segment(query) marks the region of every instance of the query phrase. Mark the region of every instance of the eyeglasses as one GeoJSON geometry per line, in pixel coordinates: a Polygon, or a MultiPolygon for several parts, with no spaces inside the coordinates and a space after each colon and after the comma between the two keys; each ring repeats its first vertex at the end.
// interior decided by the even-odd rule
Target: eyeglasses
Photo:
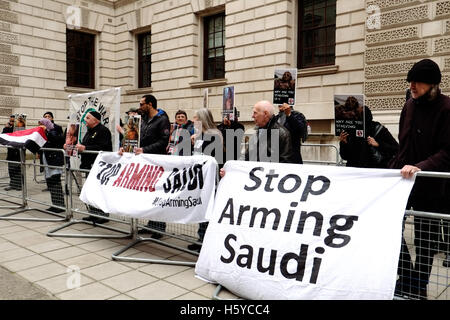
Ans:
{"type": "Polygon", "coordinates": [[[147,103],[140,103],[140,106],[142,106],[146,104],[147,103]]]}

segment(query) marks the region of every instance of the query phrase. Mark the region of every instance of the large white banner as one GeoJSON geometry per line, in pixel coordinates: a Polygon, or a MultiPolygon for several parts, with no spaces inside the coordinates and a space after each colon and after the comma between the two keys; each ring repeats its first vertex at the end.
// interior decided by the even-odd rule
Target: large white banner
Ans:
{"type": "Polygon", "coordinates": [[[217,161],[212,157],[203,155],[199,156],[179,157],[175,156],[148,154],[142,154],[137,156],[132,153],[124,153],[122,157],[118,153],[108,152],[101,152],[97,157],[80,194],[80,199],[84,202],[112,214],[137,218],[143,218],[158,221],[181,223],[196,223],[206,221],[205,216],[213,208],[217,169],[217,161]]]}
{"type": "Polygon", "coordinates": [[[113,88],[105,90],[95,91],[81,94],[69,95],[68,99],[69,101],[69,123],[80,123],[78,140],[80,144],[87,131],[85,120],[86,114],[92,111],[98,111],[102,116],[101,123],[110,129],[113,139],[112,143],[113,145],[113,151],[117,151],[119,146],[119,136],[116,131],[116,125],[119,125],[120,121],[120,106],[121,88],[113,88]]]}
{"type": "Polygon", "coordinates": [[[399,170],[349,168],[342,167],[230,161],[225,164],[226,175],[219,184],[214,208],[195,270],[199,277],[222,285],[239,296],[250,299],[393,299],[396,275],[401,242],[402,224],[406,203],[414,181],[401,178],[399,170]]]}

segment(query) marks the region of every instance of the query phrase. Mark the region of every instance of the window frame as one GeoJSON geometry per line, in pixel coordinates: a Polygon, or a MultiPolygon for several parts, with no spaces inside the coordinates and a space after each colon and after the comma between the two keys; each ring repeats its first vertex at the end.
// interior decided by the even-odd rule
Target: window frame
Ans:
{"type": "Polygon", "coordinates": [[[225,78],[225,40],[226,42],[225,33],[225,12],[221,11],[211,15],[203,17],[203,81],[207,81],[225,78]],[[220,31],[216,30],[214,25],[214,30],[213,34],[222,32],[222,46],[209,47],[209,26],[212,21],[215,25],[215,20],[219,17],[223,18],[222,24],[222,28],[220,31]],[[222,61],[223,73],[216,73],[217,59],[217,55],[213,58],[213,62],[210,61],[209,54],[209,50],[215,50],[216,53],[218,49],[223,49],[223,56],[218,57],[223,57],[222,61]],[[212,77],[209,76],[209,69],[210,63],[214,63],[214,71],[212,77]]]}
{"type": "Polygon", "coordinates": [[[96,72],[95,67],[96,69],[96,35],[91,33],[75,30],[70,29],[66,29],[66,83],[68,87],[75,87],[82,88],[95,89],[96,80],[95,78],[96,72]],[[77,51],[77,44],[84,41],[84,40],[88,39],[90,43],[91,47],[90,48],[84,43],[79,47],[85,50],[85,52],[89,52],[90,57],[87,59],[80,58],[79,55],[69,56],[73,46],[77,51]],[[83,72],[79,72],[80,68],[77,66],[77,62],[80,63],[85,63],[87,62],[90,66],[87,73],[83,72]],[[77,81],[76,74],[87,75],[88,85],[77,81]],[[80,37],[74,43],[70,43],[69,40],[70,34],[77,35],[80,37]],[[71,66],[73,64],[73,72],[71,66]]]}
{"type": "Polygon", "coordinates": [[[141,33],[137,34],[138,50],[137,69],[138,67],[138,88],[150,88],[152,84],[152,53],[151,46],[152,48],[151,35],[151,31],[141,33]],[[142,53],[144,48],[143,46],[144,38],[149,36],[149,45],[150,53],[146,59],[142,53]],[[149,67],[149,83],[144,83],[143,68],[145,63],[148,63],[149,67]]]}
{"type": "MultiPolygon", "coordinates": [[[[324,9],[325,23],[321,26],[306,28],[303,27],[303,19],[305,12],[304,0],[298,0],[298,30],[297,63],[298,69],[304,69],[322,67],[335,65],[336,53],[336,13],[332,22],[327,22],[327,10],[334,8],[334,12],[336,12],[336,4],[337,0],[334,0],[334,4],[330,5],[326,2],[324,7],[320,7],[317,9],[324,9]],[[325,30],[325,40],[321,42],[320,38],[316,43],[313,38],[313,44],[308,48],[303,47],[304,35],[308,32],[314,32],[318,30],[325,30]],[[319,48],[322,48],[326,53],[328,48],[333,48],[333,57],[324,62],[315,62],[315,49],[319,48]],[[305,64],[303,60],[307,50],[311,50],[313,53],[312,58],[312,62],[305,64]],[[332,44],[328,44],[328,32],[333,28],[334,36],[334,41],[332,44]]],[[[312,9],[313,16],[317,7],[313,1],[312,9]]]]}

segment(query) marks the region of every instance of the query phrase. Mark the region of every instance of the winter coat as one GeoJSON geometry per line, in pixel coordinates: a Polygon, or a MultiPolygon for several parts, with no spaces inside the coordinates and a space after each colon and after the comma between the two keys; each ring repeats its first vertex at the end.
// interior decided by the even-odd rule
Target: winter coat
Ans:
{"type": "Polygon", "coordinates": [[[162,110],[158,109],[158,113],[154,117],[150,118],[146,115],[142,116],[141,130],[140,145],[144,153],[161,154],[166,154],[166,148],[169,142],[170,134],[170,124],[169,119],[166,113],[162,110]]]}
{"type": "Polygon", "coordinates": [[[245,160],[249,161],[265,161],[259,157],[261,156],[271,158],[271,153],[278,151],[279,153],[279,163],[294,163],[292,153],[291,141],[291,137],[289,131],[282,125],[277,122],[276,116],[272,116],[272,117],[264,128],[256,128],[256,138],[255,136],[250,139],[249,144],[246,150],[245,156],[245,160]],[[279,130],[279,142],[277,146],[272,146],[271,139],[272,130],[278,130],[279,130]],[[267,129],[267,138],[261,138],[261,134],[263,129],[267,129]],[[254,154],[256,150],[256,153],[256,159],[253,159],[255,156],[254,154]]]}
{"type": "MultiPolygon", "coordinates": [[[[450,98],[440,93],[432,102],[428,100],[428,95],[423,96],[418,99],[409,99],[406,103],[401,113],[399,125],[399,139],[400,147],[397,155],[390,164],[390,168],[400,169],[407,165],[412,165],[417,167],[424,171],[429,171],[446,172],[450,171],[450,98]]],[[[446,180],[437,178],[417,177],[411,195],[413,197],[421,197],[430,200],[440,198],[445,194],[445,188],[446,180]]]]}
{"type": "Polygon", "coordinates": [[[288,129],[291,136],[292,155],[293,159],[292,159],[294,163],[303,164],[301,153],[301,140],[304,134],[307,129],[307,125],[304,116],[299,112],[292,110],[291,114],[288,118],[282,114],[277,115],[277,121],[283,125],[288,129]]]}
{"type": "MultiPolygon", "coordinates": [[[[102,124],[100,123],[93,128],[88,128],[88,130],[80,143],[85,146],[87,151],[112,151],[112,139],[110,130],[102,124]]],[[[91,169],[94,162],[98,154],[93,154],[81,153],[81,162],[80,169],[91,169]]]]}
{"type": "Polygon", "coordinates": [[[389,162],[396,154],[398,150],[398,143],[388,130],[387,128],[383,127],[374,138],[377,128],[380,123],[373,120],[372,114],[369,108],[365,106],[365,116],[366,138],[360,138],[350,134],[347,138],[347,143],[340,142],[340,154],[342,158],[347,161],[346,167],[377,168],[387,168],[389,162]],[[380,164],[375,162],[370,149],[376,147],[371,147],[367,142],[367,137],[372,136],[379,144],[377,148],[383,156],[384,161],[380,164]]]}

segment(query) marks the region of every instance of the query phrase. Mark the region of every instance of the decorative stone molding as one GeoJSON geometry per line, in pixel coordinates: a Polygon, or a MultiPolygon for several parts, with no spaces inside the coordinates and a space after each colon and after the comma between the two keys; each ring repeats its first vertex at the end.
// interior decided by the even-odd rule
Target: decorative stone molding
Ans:
{"type": "Polygon", "coordinates": [[[4,32],[0,32],[0,42],[4,42],[8,43],[17,44],[18,42],[18,35],[16,34],[8,33],[4,32]]]}
{"type": "Polygon", "coordinates": [[[444,37],[446,38],[442,38],[434,40],[434,53],[437,54],[450,54],[450,38],[448,37],[444,37]]]}
{"type": "Polygon", "coordinates": [[[0,87],[0,95],[12,95],[13,93],[13,91],[11,87],[0,87]]]}
{"type": "Polygon", "coordinates": [[[415,62],[400,62],[402,63],[397,63],[377,65],[367,66],[365,72],[366,78],[378,78],[382,77],[406,75],[411,68],[415,62]]]}
{"type": "MultiPolygon", "coordinates": [[[[392,27],[396,25],[417,24],[418,22],[422,22],[430,19],[429,4],[425,4],[423,5],[409,8],[390,12],[382,13],[380,17],[381,21],[381,27],[384,28],[388,27],[392,27]]],[[[369,31],[374,31],[374,30],[366,28],[369,31]]]]}
{"type": "Polygon", "coordinates": [[[450,88],[450,73],[448,74],[442,74],[442,78],[440,86],[441,89],[445,90],[449,90],[450,88]]]}
{"type": "Polygon", "coordinates": [[[4,75],[0,75],[0,85],[11,86],[19,86],[19,77],[9,76],[4,75]]]}
{"type": "Polygon", "coordinates": [[[18,23],[18,15],[9,11],[1,10],[0,11],[0,20],[13,23],[18,23]]]}
{"type": "Polygon", "coordinates": [[[190,87],[193,88],[204,88],[218,86],[223,86],[227,84],[227,79],[217,79],[213,80],[209,80],[205,81],[193,82],[189,83],[190,87]]]}
{"type": "Polygon", "coordinates": [[[403,78],[404,79],[399,79],[372,81],[365,81],[365,94],[368,96],[382,95],[391,94],[399,94],[404,92],[408,87],[407,81],[403,78]]]}
{"type": "Polygon", "coordinates": [[[0,116],[7,117],[9,117],[12,113],[13,115],[13,110],[14,109],[10,108],[1,107],[0,110],[0,116]]]}
{"type": "Polygon", "coordinates": [[[19,65],[19,56],[15,55],[7,54],[0,54],[0,64],[13,65],[19,65]]]}
{"type": "Polygon", "coordinates": [[[381,9],[390,9],[408,5],[421,4],[420,0],[375,0],[373,1],[369,1],[367,2],[367,6],[374,5],[378,6],[381,9]]]}
{"type": "Polygon", "coordinates": [[[317,67],[312,68],[300,69],[298,71],[297,77],[299,78],[303,77],[314,76],[332,74],[334,74],[338,72],[339,66],[337,65],[333,65],[329,66],[317,67]]]}
{"type": "Polygon", "coordinates": [[[436,17],[440,18],[446,16],[450,16],[450,1],[444,1],[436,4],[436,17]]]}
{"type": "Polygon", "coordinates": [[[0,96],[0,104],[1,106],[14,107],[19,107],[19,98],[10,96],[0,96]]]}
{"type": "Polygon", "coordinates": [[[0,65],[0,74],[12,74],[12,67],[10,66],[4,65],[0,65]]]}
{"type": "Polygon", "coordinates": [[[365,104],[372,110],[370,111],[392,110],[401,110],[403,107],[405,103],[405,98],[404,96],[402,97],[376,98],[368,99],[365,100],[365,104]]]}
{"type": "Polygon", "coordinates": [[[410,40],[415,40],[419,39],[419,26],[412,26],[410,27],[400,28],[392,30],[366,34],[366,46],[376,45],[395,42],[410,40]]]}
{"type": "Polygon", "coordinates": [[[151,87],[146,87],[148,88],[143,88],[133,89],[127,90],[125,91],[127,95],[138,95],[143,94],[141,95],[147,94],[151,94],[153,92],[153,88],[151,87]]]}
{"type": "Polygon", "coordinates": [[[444,62],[444,70],[449,70],[450,68],[450,58],[446,58],[444,62]]]}
{"type": "Polygon", "coordinates": [[[414,58],[424,57],[429,55],[429,44],[428,40],[421,40],[423,41],[411,42],[407,43],[398,45],[389,46],[385,46],[366,50],[366,63],[378,63],[384,61],[389,61],[402,59],[407,58],[409,59],[414,58]]]}

